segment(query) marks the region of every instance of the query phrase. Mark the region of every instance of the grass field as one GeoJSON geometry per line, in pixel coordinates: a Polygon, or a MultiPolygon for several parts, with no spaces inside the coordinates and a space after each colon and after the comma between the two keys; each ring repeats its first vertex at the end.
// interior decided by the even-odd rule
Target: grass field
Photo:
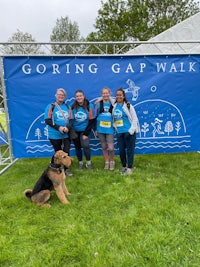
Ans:
{"type": "Polygon", "coordinates": [[[103,170],[103,157],[92,157],[94,168],[90,173],[86,170],[76,171],[77,164],[76,159],[71,169],[75,176],[67,179],[68,189],[73,194],[69,197],[70,205],[61,204],[53,191],[51,200],[52,208],[38,207],[26,199],[23,195],[24,189],[33,187],[35,182],[49,162],[49,159],[24,159],[18,161],[0,177],[0,215],[1,219],[0,234],[0,266],[7,267],[41,267],[45,266],[52,267],[163,267],[173,266],[179,267],[195,267],[200,266],[200,170],[199,165],[200,153],[179,153],[181,154],[145,155],[136,155],[134,173],[130,176],[122,176],[119,172],[120,166],[118,157],[116,157],[117,165],[115,172],[103,170]]]}

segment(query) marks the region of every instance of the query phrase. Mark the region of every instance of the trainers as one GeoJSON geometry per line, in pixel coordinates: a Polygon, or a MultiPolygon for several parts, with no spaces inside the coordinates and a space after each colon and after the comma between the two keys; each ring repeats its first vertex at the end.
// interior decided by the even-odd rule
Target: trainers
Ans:
{"type": "Polygon", "coordinates": [[[121,172],[121,174],[124,174],[126,172],[127,168],[126,167],[122,167],[121,172]]]}
{"type": "Polygon", "coordinates": [[[82,162],[80,164],[79,162],[78,170],[82,170],[84,166],[82,162]]]}
{"type": "Polygon", "coordinates": [[[122,174],[124,175],[128,175],[132,174],[132,170],[128,169],[126,169],[126,171],[122,174]]]}
{"type": "Polygon", "coordinates": [[[86,162],[86,167],[89,171],[90,170],[92,169],[92,165],[87,163],[86,162]]]}
{"type": "Polygon", "coordinates": [[[115,162],[114,161],[110,161],[109,171],[110,169],[111,171],[115,169],[115,162]]]}
{"type": "Polygon", "coordinates": [[[69,169],[66,169],[65,172],[66,176],[70,176],[69,177],[73,176],[73,175],[69,169]]]}
{"type": "Polygon", "coordinates": [[[104,170],[108,170],[109,168],[109,161],[106,161],[105,163],[104,170]]]}

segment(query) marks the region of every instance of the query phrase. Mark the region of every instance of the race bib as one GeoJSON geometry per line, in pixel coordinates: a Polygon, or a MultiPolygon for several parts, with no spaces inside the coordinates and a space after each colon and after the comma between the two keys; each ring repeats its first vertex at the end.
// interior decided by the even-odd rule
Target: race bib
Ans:
{"type": "Polygon", "coordinates": [[[116,126],[118,127],[122,127],[123,125],[123,120],[119,120],[115,122],[116,126]]]}
{"type": "Polygon", "coordinates": [[[111,126],[111,122],[101,121],[100,122],[100,126],[106,128],[110,128],[111,126]]]}

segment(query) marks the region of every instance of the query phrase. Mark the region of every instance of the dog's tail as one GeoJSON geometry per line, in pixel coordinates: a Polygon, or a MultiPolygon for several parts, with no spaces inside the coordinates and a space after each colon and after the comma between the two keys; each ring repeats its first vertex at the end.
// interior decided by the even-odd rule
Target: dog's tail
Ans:
{"type": "Polygon", "coordinates": [[[32,190],[31,189],[27,189],[24,191],[24,195],[29,199],[31,199],[32,194],[32,190]]]}

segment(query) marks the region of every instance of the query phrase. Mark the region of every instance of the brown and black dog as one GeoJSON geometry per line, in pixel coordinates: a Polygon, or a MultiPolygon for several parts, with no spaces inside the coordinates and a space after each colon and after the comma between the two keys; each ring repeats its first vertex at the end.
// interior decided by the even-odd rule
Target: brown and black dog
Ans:
{"type": "Polygon", "coordinates": [[[33,189],[34,190],[28,189],[27,188],[24,192],[25,196],[35,203],[39,206],[46,206],[50,207],[51,205],[49,203],[45,203],[50,199],[51,194],[50,191],[55,190],[58,197],[60,201],[64,204],[68,204],[69,202],[66,198],[67,195],[70,195],[65,183],[65,178],[64,166],[68,168],[72,163],[72,158],[68,156],[69,155],[61,150],[58,150],[54,155],[52,159],[50,164],[38,180],[33,189]]]}

